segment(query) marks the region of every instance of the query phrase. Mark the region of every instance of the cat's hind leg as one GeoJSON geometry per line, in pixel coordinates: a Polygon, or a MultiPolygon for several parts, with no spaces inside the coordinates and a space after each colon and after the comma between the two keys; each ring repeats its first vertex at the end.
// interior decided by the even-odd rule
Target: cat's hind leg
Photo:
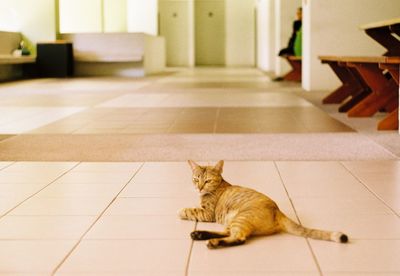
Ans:
{"type": "Polygon", "coordinates": [[[238,229],[231,229],[230,235],[226,237],[220,238],[215,238],[208,240],[207,245],[208,249],[215,249],[221,247],[233,246],[240,245],[245,243],[247,238],[251,235],[251,231],[247,229],[236,228],[238,229]]]}
{"type": "Polygon", "coordinates": [[[211,239],[220,238],[226,237],[230,235],[229,232],[226,231],[222,232],[210,231],[206,231],[196,230],[191,233],[191,238],[194,240],[207,240],[211,239]]]}

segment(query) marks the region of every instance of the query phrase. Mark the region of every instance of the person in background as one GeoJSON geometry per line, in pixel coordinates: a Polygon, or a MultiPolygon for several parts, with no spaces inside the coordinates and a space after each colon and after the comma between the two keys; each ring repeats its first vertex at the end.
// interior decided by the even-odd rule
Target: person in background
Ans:
{"type": "Polygon", "coordinates": [[[301,31],[302,21],[302,9],[300,6],[297,10],[296,15],[296,19],[293,23],[293,27],[292,34],[288,42],[288,43],[287,47],[280,50],[279,55],[280,56],[288,56],[295,55],[295,42],[299,31],[301,31]]]}
{"type": "MultiPolygon", "coordinates": [[[[288,42],[288,43],[287,47],[280,50],[279,55],[279,56],[283,57],[288,56],[301,56],[301,39],[302,33],[301,35],[302,21],[302,6],[297,9],[296,15],[296,19],[293,23],[293,27],[292,34],[288,42]]],[[[280,81],[284,80],[284,78],[280,76],[277,77],[272,80],[275,81],[280,81]]]]}

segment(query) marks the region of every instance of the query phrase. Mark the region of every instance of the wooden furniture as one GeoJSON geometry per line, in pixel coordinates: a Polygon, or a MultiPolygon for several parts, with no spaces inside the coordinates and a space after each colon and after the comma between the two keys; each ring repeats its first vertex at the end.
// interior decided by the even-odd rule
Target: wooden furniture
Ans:
{"type": "Polygon", "coordinates": [[[391,34],[394,33],[400,35],[400,18],[393,18],[395,19],[386,20],[372,23],[360,26],[360,29],[364,31],[369,36],[381,45],[386,48],[387,52],[383,55],[388,56],[400,56],[400,41],[396,37],[391,34]]]}
{"type": "Polygon", "coordinates": [[[298,56],[285,56],[286,60],[287,60],[291,67],[291,70],[283,76],[283,80],[288,81],[301,82],[302,72],[302,57],[298,56]]]}
{"type": "MultiPolygon", "coordinates": [[[[400,57],[388,57],[385,62],[380,63],[379,65],[382,70],[387,70],[392,77],[392,79],[396,82],[399,93],[400,93],[400,91],[399,87],[400,87],[399,81],[400,75],[399,77],[400,71],[400,57]]],[[[378,128],[380,130],[388,130],[399,129],[399,107],[397,103],[397,107],[392,110],[386,117],[386,118],[379,123],[378,128]]],[[[399,94],[397,94],[397,102],[398,104],[398,100],[399,94]]]]}
{"type": "Polygon", "coordinates": [[[368,117],[374,115],[376,112],[384,110],[390,114],[378,124],[378,130],[391,130],[398,129],[398,117],[394,116],[398,114],[399,88],[399,79],[400,57],[387,57],[383,56],[373,57],[351,57],[347,56],[339,57],[323,57],[319,57],[323,63],[328,63],[343,83],[343,85],[324,98],[323,103],[340,103],[345,102],[339,109],[339,111],[347,111],[349,117],[368,117]],[[391,77],[386,76],[384,70],[389,70],[391,77]]]}
{"type": "Polygon", "coordinates": [[[343,103],[339,108],[339,112],[346,112],[357,103],[368,95],[371,91],[371,90],[359,74],[358,71],[353,68],[346,66],[345,62],[341,60],[341,57],[333,56],[321,56],[320,59],[322,63],[328,64],[335,73],[342,83],[340,87],[336,89],[323,99],[323,104],[338,104],[343,103]]]}
{"type": "Polygon", "coordinates": [[[34,66],[36,61],[36,57],[32,55],[26,56],[13,56],[13,50],[17,49],[22,39],[22,35],[17,32],[6,32],[0,31],[0,80],[4,80],[17,79],[23,77],[25,72],[30,68],[25,68],[28,66],[34,66]]]}
{"type": "Polygon", "coordinates": [[[321,62],[329,65],[342,83],[340,87],[336,89],[323,99],[324,104],[336,103],[337,104],[343,104],[339,108],[339,112],[348,112],[348,117],[362,117],[371,116],[380,111],[385,111],[389,113],[378,125],[378,130],[393,130],[398,129],[399,83],[400,57],[400,41],[398,38],[400,31],[400,18],[398,18],[364,25],[360,27],[368,35],[383,46],[387,50],[383,56],[352,56],[319,56],[321,62]]]}

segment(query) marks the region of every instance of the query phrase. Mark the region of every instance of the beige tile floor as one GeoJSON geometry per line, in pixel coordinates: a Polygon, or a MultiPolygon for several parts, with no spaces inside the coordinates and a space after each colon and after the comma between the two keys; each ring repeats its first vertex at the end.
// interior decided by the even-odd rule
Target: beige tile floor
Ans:
{"type": "Polygon", "coordinates": [[[171,75],[147,78],[140,80],[108,78],[44,80],[34,80],[0,85],[0,134],[138,134],[193,133],[273,133],[349,132],[353,129],[332,118],[306,100],[292,92],[300,90],[298,84],[274,84],[262,72],[250,69],[207,69],[183,70],[171,75]]]}
{"type": "MultiPolygon", "coordinates": [[[[179,208],[197,206],[198,196],[190,183],[190,168],[184,160],[172,162],[82,162],[78,159],[71,162],[57,162],[0,160],[0,275],[399,275],[400,270],[400,160],[387,160],[273,161],[226,161],[224,175],[229,182],[254,188],[271,196],[285,213],[307,226],[345,231],[352,242],[344,244],[310,240],[285,234],[254,238],[243,246],[219,250],[208,250],[204,242],[192,242],[188,234],[195,229],[221,229],[220,225],[179,220],[176,214],[179,208]]],[[[153,133],[166,134],[179,133],[210,134],[231,133],[301,133],[322,132],[331,133],[353,131],[298,95],[299,87],[293,84],[270,83],[267,77],[254,69],[198,69],[181,71],[176,74],[138,80],[105,78],[99,79],[39,80],[0,84],[0,143],[24,132],[46,137],[55,133],[76,135],[81,134],[129,134],[153,133]]],[[[202,164],[211,164],[211,160],[204,160],[202,164]]]]}
{"type": "Polygon", "coordinates": [[[400,273],[398,258],[400,251],[400,217],[399,198],[388,197],[391,190],[398,190],[400,161],[350,161],[346,162],[290,161],[284,162],[264,161],[252,162],[229,162],[225,164],[225,177],[228,181],[254,188],[273,197],[285,213],[304,224],[314,227],[346,231],[352,240],[349,244],[340,244],[310,240],[285,234],[251,239],[247,244],[239,247],[212,251],[207,248],[204,242],[192,242],[188,234],[195,229],[221,229],[219,225],[178,220],[176,213],[179,208],[197,205],[198,197],[190,182],[190,170],[186,162],[105,163],[55,162],[0,162],[0,190],[9,203],[0,205],[0,273],[7,274],[46,275],[50,274],[63,275],[246,275],[346,275],[370,273],[374,275],[400,273]],[[379,186],[378,182],[387,187],[387,191],[379,186]],[[24,177],[16,178],[19,172],[24,177]]]}

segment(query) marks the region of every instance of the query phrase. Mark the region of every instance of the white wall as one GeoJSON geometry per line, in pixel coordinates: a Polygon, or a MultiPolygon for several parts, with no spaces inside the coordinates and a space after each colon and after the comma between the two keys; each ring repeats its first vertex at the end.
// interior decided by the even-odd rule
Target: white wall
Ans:
{"type": "Polygon", "coordinates": [[[97,32],[102,32],[102,7],[101,0],[59,0],[60,12],[60,33],[74,33],[97,32]]]}
{"type": "Polygon", "coordinates": [[[291,38],[293,27],[293,23],[296,18],[296,14],[297,10],[302,4],[301,0],[280,0],[275,2],[275,64],[275,71],[274,69],[276,75],[281,75],[285,73],[290,70],[290,67],[286,60],[278,56],[279,51],[287,46],[290,36],[291,38]]]}
{"type": "Polygon", "coordinates": [[[127,0],[127,26],[128,32],[141,32],[153,35],[158,35],[158,0],[127,0]]]}
{"type": "Polygon", "coordinates": [[[127,32],[127,0],[104,0],[104,32],[127,32]]]}
{"type": "Polygon", "coordinates": [[[32,4],[32,0],[0,0],[0,30],[9,31],[21,32],[28,42],[28,46],[34,54],[36,50],[34,46],[38,41],[51,41],[55,40],[56,36],[55,4],[54,0],[35,0],[34,6],[32,4]]]}
{"type": "Polygon", "coordinates": [[[303,88],[307,90],[331,90],[340,83],[328,66],[322,65],[318,59],[318,55],[380,55],[384,53],[385,49],[371,39],[362,31],[358,27],[363,24],[398,17],[400,9],[400,0],[303,0],[303,71],[302,80],[303,88]]]}
{"type": "Polygon", "coordinates": [[[275,57],[276,53],[275,44],[275,14],[274,10],[275,4],[275,0],[258,0],[256,4],[257,8],[257,67],[265,71],[273,71],[275,68],[275,57]]]}
{"type": "Polygon", "coordinates": [[[226,16],[225,26],[226,30],[226,55],[225,60],[227,66],[255,66],[255,16],[256,0],[225,0],[226,10],[225,14],[226,16]]]}

